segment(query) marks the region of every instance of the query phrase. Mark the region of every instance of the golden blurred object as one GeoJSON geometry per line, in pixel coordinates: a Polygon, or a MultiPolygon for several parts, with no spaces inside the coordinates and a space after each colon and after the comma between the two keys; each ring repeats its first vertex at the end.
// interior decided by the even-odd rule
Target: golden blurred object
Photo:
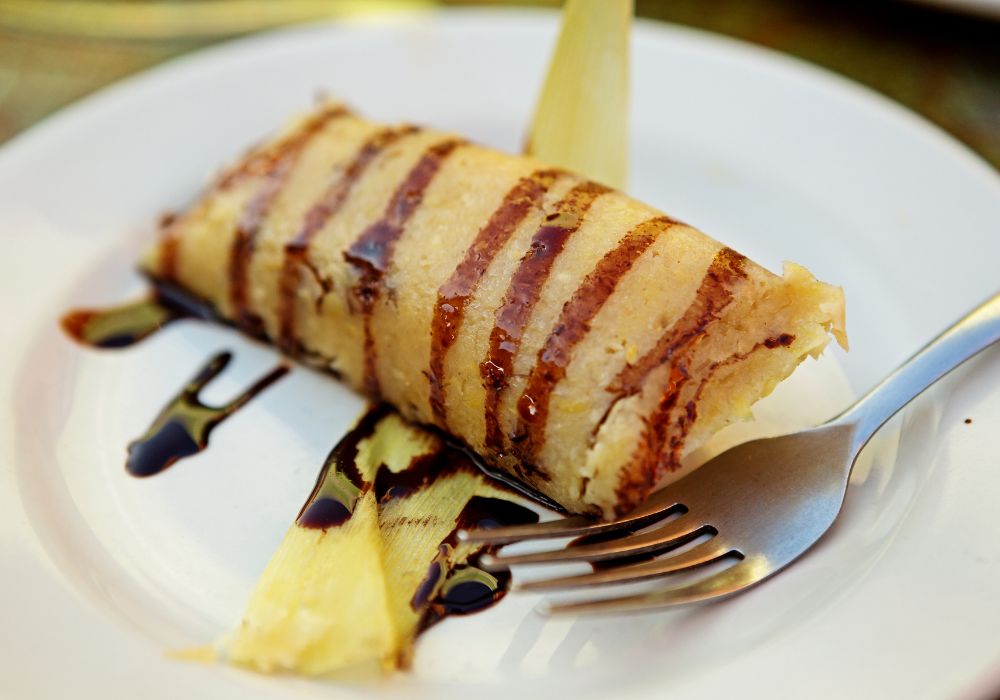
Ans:
{"type": "Polygon", "coordinates": [[[215,37],[246,33],[280,25],[313,20],[352,17],[402,11],[419,11],[436,5],[430,0],[117,0],[0,0],[0,26],[12,29],[42,33],[100,38],[153,40],[162,39],[215,37]]]}

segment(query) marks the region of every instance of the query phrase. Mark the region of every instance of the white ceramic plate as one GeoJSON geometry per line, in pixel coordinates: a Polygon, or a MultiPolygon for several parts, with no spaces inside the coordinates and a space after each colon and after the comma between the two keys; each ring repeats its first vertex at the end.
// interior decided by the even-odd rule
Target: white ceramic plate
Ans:
{"type": "MultiPolygon", "coordinates": [[[[309,489],[322,459],[362,404],[334,381],[300,368],[215,432],[211,449],[154,480],[134,481],[123,473],[124,445],[143,430],[163,402],[213,350],[233,347],[238,359],[205,398],[220,399],[275,362],[274,353],[223,328],[181,322],[127,352],[96,352],[76,346],[60,335],[55,320],[68,306],[116,301],[142,289],[131,265],[161,211],[182,206],[217,167],[326,89],[378,119],[425,121],[510,150],[519,145],[556,29],[555,15],[529,12],[453,11],[380,23],[308,26],[244,40],[173,62],[85,101],[10,143],[0,153],[0,393],[0,590],[2,602],[0,690],[10,697],[236,698],[385,696],[566,697],[975,697],[999,688],[1000,546],[995,504],[1000,500],[1000,353],[988,352],[915,404],[865,456],[840,523],[812,554],[773,582],[724,604],[620,619],[545,620],[531,612],[537,598],[514,594],[485,614],[444,622],[421,639],[413,673],[381,682],[314,682],[173,662],[163,650],[208,641],[237,619],[249,590],[309,489]]],[[[932,127],[873,94],[821,71],[743,44],[669,26],[640,23],[635,32],[633,192],[775,268],[787,256],[847,288],[852,350],[808,365],[761,408],[766,429],[794,427],[832,415],[948,322],[996,289],[1000,180],[988,167],[932,127]]]]}

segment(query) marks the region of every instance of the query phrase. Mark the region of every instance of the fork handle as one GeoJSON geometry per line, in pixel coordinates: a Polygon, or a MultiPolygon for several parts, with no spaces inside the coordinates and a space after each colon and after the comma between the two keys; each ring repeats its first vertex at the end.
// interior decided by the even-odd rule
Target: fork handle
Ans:
{"type": "Polygon", "coordinates": [[[880,427],[918,395],[942,377],[984,349],[1000,340],[1000,294],[997,294],[971,312],[924,347],[831,423],[856,425],[854,450],[860,450],[880,427]]]}

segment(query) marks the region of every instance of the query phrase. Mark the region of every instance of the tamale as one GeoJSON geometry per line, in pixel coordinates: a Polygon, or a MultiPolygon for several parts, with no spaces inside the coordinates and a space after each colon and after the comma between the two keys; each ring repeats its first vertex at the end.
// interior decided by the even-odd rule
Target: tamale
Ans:
{"type": "Polygon", "coordinates": [[[609,187],[524,156],[508,155],[432,129],[371,123],[336,103],[325,103],[249,153],[216,180],[191,209],[172,219],[142,263],[147,272],[213,304],[221,315],[249,333],[269,339],[285,352],[329,369],[372,398],[392,403],[408,419],[442,428],[500,467],[574,511],[611,517],[630,508],[679,468],[683,457],[719,429],[742,416],[806,357],[820,353],[833,334],[843,343],[843,293],[791,263],[779,277],[690,226],[609,187]]]}

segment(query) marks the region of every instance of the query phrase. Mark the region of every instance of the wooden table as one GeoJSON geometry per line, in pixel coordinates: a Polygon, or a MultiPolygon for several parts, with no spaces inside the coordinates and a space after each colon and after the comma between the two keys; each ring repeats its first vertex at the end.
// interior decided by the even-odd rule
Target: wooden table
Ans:
{"type": "MultiPolygon", "coordinates": [[[[928,118],[962,141],[1000,169],[1000,21],[954,15],[911,3],[863,0],[637,0],[637,14],[721,33],[779,50],[830,69],[872,87],[928,118]]],[[[103,86],[169,58],[204,46],[218,37],[161,38],[85,37],[80,33],[101,34],[100,27],[85,27],[79,34],[28,27],[4,12],[4,0],[0,2],[0,47],[0,141],[6,140],[58,109],[103,86]]],[[[537,0],[526,4],[559,4],[549,0],[537,0]]]]}

